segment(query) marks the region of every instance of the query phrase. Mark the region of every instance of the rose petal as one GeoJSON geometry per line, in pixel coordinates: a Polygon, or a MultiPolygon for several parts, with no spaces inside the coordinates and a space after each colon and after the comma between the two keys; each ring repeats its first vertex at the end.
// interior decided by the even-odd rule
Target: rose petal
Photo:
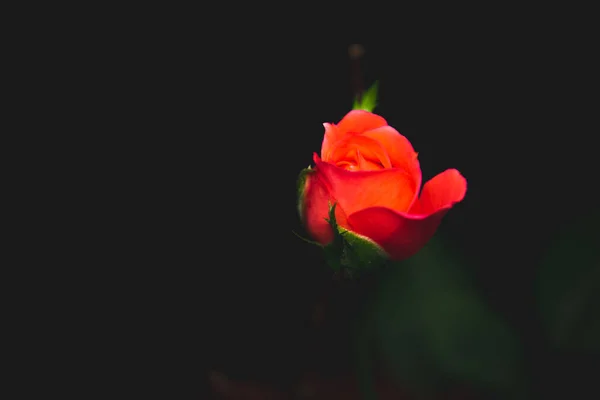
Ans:
{"type": "Polygon", "coordinates": [[[419,198],[410,209],[409,214],[418,215],[426,215],[431,214],[443,208],[449,208],[456,203],[462,201],[466,193],[467,185],[466,179],[462,176],[458,170],[454,169],[449,169],[437,175],[426,183],[419,198]]]}
{"type": "Polygon", "coordinates": [[[321,158],[325,160],[329,160],[329,153],[334,145],[339,141],[350,135],[355,135],[364,131],[378,128],[387,125],[386,120],[381,116],[362,110],[352,110],[342,118],[342,120],[337,124],[324,123],[325,133],[321,150],[321,158]]]}
{"type": "Polygon", "coordinates": [[[369,171],[380,170],[383,168],[381,164],[382,163],[371,161],[371,157],[370,159],[366,159],[360,152],[361,151],[356,150],[356,158],[357,160],[358,170],[365,171],[369,171]]]}
{"type": "Polygon", "coordinates": [[[325,160],[329,159],[329,154],[333,145],[342,139],[346,134],[346,133],[340,131],[337,126],[329,123],[324,123],[325,132],[322,144],[321,153],[321,158],[325,160]]]}
{"type": "MultiPolygon", "coordinates": [[[[302,200],[302,213],[306,229],[310,234],[312,238],[323,245],[327,244],[333,240],[333,232],[328,222],[325,220],[329,218],[329,203],[334,204],[335,200],[331,196],[326,186],[323,182],[318,173],[316,171],[307,175],[304,196],[302,200]]],[[[346,215],[339,205],[336,208],[336,220],[338,224],[344,227],[348,228],[346,215]]]]}
{"type": "Polygon", "coordinates": [[[380,207],[367,208],[348,215],[348,222],[352,230],[359,234],[369,237],[382,246],[394,260],[404,259],[413,255],[431,239],[438,227],[443,217],[454,204],[461,201],[464,197],[466,192],[466,180],[456,169],[449,169],[439,174],[424,185],[421,196],[411,208],[409,213],[398,212],[388,208],[380,207]]]}
{"type": "Polygon", "coordinates": [[[364,132],[358,137],[367,137],[379,142],[386,151],[389,157],[392,167],[397,168],[402,168],[409,172],[418,181],[420,186],[421,180],[421,171],[417,155],[408,139],[402,135],[395,129],[389,126],[386,126],[364,132]]]}
{"type": "Polygon", "coordinates": [[[357,150],[364,159],[372,164],[380,165],[375,169],[388,168],[392,167],[389,157],[384,147],[376,140],[366,137],[356,135],[342,139],[332,146],[331,150],[328,158],[322,160],[336,165],[340,162],[349,161],[354,161],[355,164],[358,164],[358,159],[357,150]]]}
{"type": "Polygon", "coordinates": [[[366,131],[382,127],[387,125],[387,121],[382,117],[376,114],[362,110],[352,110],[342,118],[342,119],[337,125],[340,132],[357,133],[362,133],[366,131]]]}
{"type": "Polygon", "coordinates": [[[378,206],[385,207],[399,211],[407,211],[415,200],[418,189],[413,179],[403,169],[384,169],[377,171],[349,171],[320,160],[315,152],[314,159],[317,171],[323,176],[323,182],[327,187],[331,196],[335,199],[348,215],[365,208],[378,206]]]}
{"type": "Polygon", "coordinates": [[[380,244],[393,260],[400,260],[405,259],[413,255],[425,245],[434,234],[448,209],[444,208],[435,213],[428,216],[415,216],[382,207],[371,207],[349,215],[348,222],[354,232],[368,237],[380,244]]]}

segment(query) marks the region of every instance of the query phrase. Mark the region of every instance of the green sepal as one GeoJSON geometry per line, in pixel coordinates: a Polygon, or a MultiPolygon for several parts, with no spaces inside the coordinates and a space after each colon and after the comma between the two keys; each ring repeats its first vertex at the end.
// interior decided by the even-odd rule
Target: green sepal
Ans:
{"type": "Polygon", "coordinates": [[[319,243],[317,242],[306,238],[302,236],[296,232],[292,230],[292,233],[300,239],[310,244],[315,245],[319,247],[324,247],[319,243]]]}
{"type": "Polygon", "coordinates": [[[297,207],[298,211],[301,221],[303,221],[303,212],[304,194],[306,186],[306,182],[308,175],[315,171],[309,166],[301,171],[298,177],[297,182],[297,207]]]}
{"type": "Polygon", "coordinates": [[[324,248],[325,257],[327,262],[332,269],[337,272],[343,272],[351,276],[366,270],[373,269],[384,265],[388,262],[389,257],[385,251],[380,246],[370,239],[339,226],[336,221],[335,212],[336,204],[329,205],[329,218],[326,220],[332,228],[334,235],[333,241],[324,248]]]}
{"type": "MultiPolygon", "coordinates": [[[[323,248],[325,257],[327,263],[335,272],[345,276],[353,276],[362,271],[379,267],[387,263],[389,257],[385,251],[380,246],[370,239],[366,237],[346,229],[338,225],[335,216],[335,211],[337,204],[329,204],[329,216],[325,219],[330,225],[334,234],[334,238],[328,245],[324,246],[317,242],[302,237],[295,232],[293,233],[306,242],[323,248]]],[[[301,171],[298,177],[297,185],[298,205],[298,210],[300,218],[304,222],[303,215],[304,199],[307,180],[309,175],[315,172],[310,166],[301,171]]]]}
{"type": "Polygon", "coordinates": [[[354,101],[353,108],[355,110],[364,110],[370,112],[372,112],[377,105],[378,81],[376,81],[371,87],[360,96],[357,95],[354,101]]]}

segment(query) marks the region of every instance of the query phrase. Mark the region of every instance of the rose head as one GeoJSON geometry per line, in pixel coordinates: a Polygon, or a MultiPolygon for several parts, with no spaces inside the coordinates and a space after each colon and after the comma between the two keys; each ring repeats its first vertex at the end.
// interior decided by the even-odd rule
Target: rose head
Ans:
{"type": "Polygon", "coordinates": [[[331,204],[336,204],[335,215],[338,226],[354,233],[370,239],[381,247],[393,261],[411,257],[432,237],[446,212],[456,203],[462,200],[466,192],[466,179],[455,169],[449,169],[439,174],[426,183],[421,191],[421,171],[417,155],[407,138],[388,125],[385,119],[378,115],[362,110],[352,110],[337,124],[324,123],[325,131],[320,157],[314,153],[315,168],[308,170],[300,190],[299,209],[306,229],[315,240],[323,245],[329,244],[334,238],[332,227],[327,220],[331,204]]]}

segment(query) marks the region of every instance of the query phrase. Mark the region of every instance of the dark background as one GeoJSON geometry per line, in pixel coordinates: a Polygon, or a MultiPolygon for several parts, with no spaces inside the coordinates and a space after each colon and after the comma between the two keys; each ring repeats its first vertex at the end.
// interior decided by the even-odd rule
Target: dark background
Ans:
{"type": "MultiPolygon", "coordinates": [[[[296,179],[300,170],[312,163],[312,153],[320,151],[324,122],[338,122],[351,108],[354,94],[352,68],[348,53],[350,42],[330,44],[288,41],[204,42],[193,45],[174,34],[165,38],[158,34],[155,48],[143,50],[146,61],[123,73],[133,81],[125,86],[140,103],[132,107],[145,125],[125,147],[135,154],[130,182],[135,187],[142,185],[145,194],[131,207],[148,237],[140,249],[149,260],[139,267],[144,296],[139,299],[140,311],[149,314],[153,330],[168,343],[163,355],[146,357],[166,357],[177,372],[177,398],[194,398],[194,394],[208,389],[210,371],[220,372],[233,381],[258,382],[269,387],[290,387],[307,371],[333,375],[347,371],[343,350],[316,351],[317,343],[336,343],[319,338],[312,323],[315,304],[331,278],[318,250],[301,241],[291,231],[304,235],[296,211],[296,179]]],[[[595,211],[598,198],[595,187],[596,160],[592,140],[598,125],[589,115],[597,95],[594,79],[590,73],[589,53],[571,45],[558,46],[551,36],[502,37],[491,35],[441,39],[427,47],[407,43],[363,43],[366,51],[359,65],[364,88],[379,80],[379,105],[374,111],[387,119],[388,123],[409,138],[419,155],[424,181],[448,168],[456,168],[468,179],[467,197],[446,216],[437,234],[466,259],[465,268],[488,306],[508,321],[525,344],[525,373],[538,394],[569,393],[591,387],[590,368],[566,369],[589,361],[586,354],[568,356],[548,351],[534,295],[537,266],[557,235],[577,219],[595,211]]]]}

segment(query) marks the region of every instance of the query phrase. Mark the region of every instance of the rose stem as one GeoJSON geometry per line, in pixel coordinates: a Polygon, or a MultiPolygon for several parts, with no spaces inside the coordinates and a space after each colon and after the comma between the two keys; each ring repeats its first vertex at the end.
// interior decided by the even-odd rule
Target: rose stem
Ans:
{"type": "Polygon", "coordinates": [[[363,91],[363,82],[361,70],[360,65],[360,61],[365,52],[364,47],[360,44],[351,44],[348,49],[348,53],[350,58],[351,68],[351,77],[352,89],[355,97],[360,102],[363,91]]]}

